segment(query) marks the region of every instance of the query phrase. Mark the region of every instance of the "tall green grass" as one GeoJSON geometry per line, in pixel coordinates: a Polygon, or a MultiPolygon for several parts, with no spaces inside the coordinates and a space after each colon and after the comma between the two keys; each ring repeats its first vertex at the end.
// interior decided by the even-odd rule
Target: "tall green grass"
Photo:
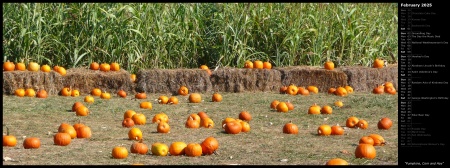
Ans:
{"type": "Polygon", "coordinates": [[[301,65],[320,66],[327,60],[333,60],[337,66],[356,65],[368,66],[376,56],[392,63],[397,61],[397,3],[166,3],[7,3],[3,3],[3,59],[18,62],[22,61],[26,63],[30,61],[68,67],[88,66],[91,61],[111,63],[118,62],[125,69],[132,72],[148,68],[198,68],[202,63],[212,67],[220,66],[243,67],[245,60],[257,60],[270,61],[276,66],[288,66],[301,65]]]}

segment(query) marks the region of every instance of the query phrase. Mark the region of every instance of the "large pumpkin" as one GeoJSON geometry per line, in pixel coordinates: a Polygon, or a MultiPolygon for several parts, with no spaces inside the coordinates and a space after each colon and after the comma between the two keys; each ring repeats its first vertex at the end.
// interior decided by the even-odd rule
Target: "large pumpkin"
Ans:
{"type": "Polygon", "coordinates": [[[186,156],[194,157],[199,156],[203,155],[202,154],[202,148],[200,144],[194,143],[190,143],[186,145],[185,152],[186,156]]]}
{"type": "Polygon", "coordinates": [[[239,122],[239,121],[234,120],[236,121],[233,121],[225,123],[225,128],[224,128],[226,133],[231,134],[237,134],[241,132],[242,130],[242,126],[239,122]]]}
{"type": "Polygon", "coordinates": [[[61,146],[65,146],[69,145],[71,141],[71,137],[70,134],[62,132],[60,132],[54,135],[54,144],[57,145],[61,146]]]}
{"type": "Polygon", "coordinates": [[[377,125],[378,129],[382,129],[386,130],[390,129],[390,128],[393,124],[392,120],[389,119],[391,118],[383,117],[385,118],[381,118],[378,123],[377,125]]]}
{"type": "Polygon", "coordinates": [[[8,59],[5,63],[4,61],[3,67],[3,71],[14,71],[15,69],[15,64],[14,63],[9,61],[8,59]]]}
{"type": "Polygon", "coordinates": [[[35,149],[40,148],[41,143],[39,138],[35,137],[28,137],[24,140],[23,145],[25,149],[35,149]]]}
{"type": "Polygon", "coordinates": [[[92,134],[90,127],[86,126],[82,126],[77,129],[76,130],[77,134],[77,138],[89,138],[93,135],[92,134]]]}
{"type": "Polygon", "coordinates": [[[202,100],[201,95],[197,93],[191,93],[189,96],[189,102],[192,103],[200,103],[202,100]]]}
{"type": "Polygon", "coordinates": [[[142,131],[138,128],[136,127],[134,127],[130,129],[128,133],[129,140],[141,140],[142,138],[142,131]]]}
{"type": "Polygon", "coordinates": [[[146,123],[146,116],[144,114],[140,113],[137,113],[133,115],[132,118],[135,124],[138,125],[145,125],[146,123]]]}
{"type": "Polygon", "coordinates": [[[122,159],[127,158],[128,154],[128,152],[127,148],[126,148],[122,146],[117,146],[113,148],[112,153],[112,157],[116,159],[122,159]]]}

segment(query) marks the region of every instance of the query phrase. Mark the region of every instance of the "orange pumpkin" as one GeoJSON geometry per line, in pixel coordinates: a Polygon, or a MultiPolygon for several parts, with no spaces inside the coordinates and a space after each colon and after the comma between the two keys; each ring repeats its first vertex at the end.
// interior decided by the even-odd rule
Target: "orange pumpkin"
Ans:
{"type": "Polygon", "coordinates": [[[335,65],[334,64],[332,61],[326,61],[324,64],[324,68],[327,70],[334,70],[335,65]]]}
{"type": "Polygon", "coordinates": [[[135,98],[138,99],[146,99],[147,97],[145,92],[139,92],[141,93],[136,93],[135,98]]]}
{"type": "Polygon", "coordinates": [[[89,109],[85,106],[81,106],[75,109],[77,110],[75,111],[77,116],[87,116],[89,113],[89,109]]]}
{"type": "Polygon", "coordinates": [[[65,76],[66,74],[67,73],[65,68],[63,67],[58,67],[56,70],[56,72],[60,74],[61,76],[65,76]]]}
{"type": "Polygon", "coordinates": [[[308,110],[308,114],[320,114],[321,112],[321,107],[315,103],[314,104],[310,106],[308,110]]]}
{"type": "Polygon", "coordinates": [[[298,87],[297,95],[298,94],[306,96],[310,94],[309,90],[303,87],[298,87]]]}
{"type": "Polygon", "coordinates": [[[379,120],[377,125],[378,129],[382,129],[386,130],[390,129],[390,128],[393,124],[392,120],[389,118],[386,117],[382,118],[379,120]]]}
{"type": "Polygon", "coordinates": [[[329,159],[331,160],[327,161],[326,165],[349,165],[348,162],[342,159],[338,158],[333,158],[335,159],[329,159]]]}
{"type": "Polygon", "coordinates": [[[190,116],[189,117],[186,121],[185,124],[186,129],[187,128],[192,128],[196,129],[194,128],[199,128],[200,126],[200,122],[196,120],[194,120],[194,118],[190,116]]]}
{"type": "Polygon", "coordinates": [[[262,61],[258,60],[257,60],[253,62],[253,68],[258,69],[263,69],[264,66],[262,61]]]}
{"type": "Polygon", "coordinates": [[[224,124],[225,125],[225,129],[224,127],[226,133],[231,134],[237,134],[241,132],[242,130],[242,126],[239,122],[235,120],[236,121],[231,121],[224,124]]]}
{"type": "Polygon", "coordinates": [[[377,94],[383,94],[384,92],[384,86],[382,85],[377,85],[374,89],[373,87],[372,93],[377,94]]]}
{"type": "Polygon", "coordinates": [[[128,133],[129,140],[141,140],[142,138],[142,131],[138,128],[136,127],[134,127],[130,129],[128,133]]]}
{"type": "Polygon", "coordinates": [[[293,84],[292,84],[290,85],[289,85],[286,91],[287,94],[292,95],[296,95],[298,91],[298,87],[293,84]]]}
{"type": "Polygon", "coordinates": [[[356,117],[352,116],[352,117],[347,118],[346,122],[346,126],[349,128],[354,128],[356,127],[358,122],[359,122],[359,119],[356,117]]]}
{"type": "Polygon", "coordinates": [[[214,123],[212,119],[208,117],[206,118],[201,118],[201,123],[199,124],[203,127],[208,128],[213,128],[215,124],[214,123]]]}
{"type": "Polygon", "coordinates": [[[324,124],[320,126],[319,125],[318,131],[318,135],[326,136],[331,135],[331,131],[332,131],[330,126],[325,124],[324,124]]]}
{"type": "Polygon", "coordinates": [[[241,111],[239,114],[239,119],[246,121],[250,121],[252,118],[251,114],[247,111],[241,111]]]}
{"type": "Polygon", "coordinates": [[[378,134],[370,134],[369,137],[371,137],[374,141],[374,146],[383,146],[387,143],[386,142],[382,136],[378,134]]]}
{"type": "Polygon", "coordinates": [[[132,118],[136,126],[137,125],[145,125],[146,121],[146,116],[144,114],[140,113],[137,113],[133,115],[132,118]]]}
{"type": "Polygon", "coordinates": [[[215,138],[211,136],[212,137],[208,137],[200,144],[202,148],[202,153],[206,155],[210,155],[214,153],[219,147],[219,142],[215,138]]]}
{"type": "Polygon", "coordinates": [[[124,119],[128,118],[132,118],[133,115],[137,113],[133,110],[127,110],[124,114],[124,119]]]}
{"type": "Polygon", "coordinates": [[[101,65],[100,63],[100,71],[106,72],[110,71],[110,67],[111,69],[110,64],[106,63],[102,63],[101,65]]]}
{"type": "Polygon", "coordinates": [[[342,135],[344,134],[344,130],[341,126],[337,125],[333,125],[332,127],[331,125],[331,135],[342,135]]]}
{"type": "Polygon", "coordinates": [[[201,118],[199,119],[209,118],[209,116],[205,113],[207,112],[201,111],[196,114],[201,118]]]}
{"type": "Polygon", "coordinates": [[[168,104],[178,104],[178,102],[179,102],[177,97],[173,96],[171,96],[168,101],[168,104]]]}
{"type": "Polygon", "coordinates": [[[281,86],[279,90],[280,94],[286,94],[287,88],[289,87],[285,86],[281,86]]]}
{"type": "Polygon", "coordinates": [[[16,146],[17,142],[17,140],[15,136],[9,134],[9,129],[10,128],[6,127],[6,135],[3,135],[3,146],[12,147],[16,146]]]}
{"type": "Polygon", "coordinates": [[[251,69],[255,66],[253,66],[253,62],[252,62],[248,60],[246,62],[245,60],[244,67],[245,68],[247,68],[251,69]]]}
{"type": "Polygon", "coordinates": [[[333,109],[332,108],[332,107],[328,105],[324,105],[320,110],[321,114],[332,114],[333,109]]]}
{"type": "Polygon", "coordinates": [[[102,90],[98,88],[94,88],[93,90],[92,88],[91,95],[96,96],[101,96],[102,91],[100,91],[102,90]]]}
{"type": "Polygon", "coordinates": [[[41,71],[44,72],[50,72],[51,71],[51,67],[48,65],[46,64],[41,66],[41,71]]]}
{"type": "Polygon", "coordinates": [[[355,154],[356,158],[360,158],[373,159],[376,157],[376,151],[373,145],[367,144],[359,144],[355,150],[355,154]]]}
{"type": "Polygon", "coordinates": [[[85,105],[80,102],[75,102],[72,106],[72,111],[75,112],[78,107],[83,106],[85,105]]]}
{"type": "Polygon", "coordinates": [[[35,137],[28,137],[23,141],[23,145],[25,149],[35,149],[40,148],[41,143],[39,138],[35,137]]]}
{"type": "Polygon", "coordinates": [[[93,70],[99,70],[99,66],[101,66],[96,62],[92,62],[90,65],[90,69],[93,70]]]}
{"type": "Polygon", "coordinates": [[[135,142],[131,145],[130,150],[131,153],[141,154],[143,155],[147,154],[148,150],[149,150],[148,146],[144,143],[143,144],[143,140],[142,139],[137,142],[135,142]]]}
{"type": "Polygon", "coordinates": [[[367,144],[374,145],[374,141],[371,137],[367,136],[364,136],[360,138],[359,143],[360,144],[367,144]]]}
{"type": "Polygon", "coordinates": [[[36,97],[41,98],[47,98],[48,96],[47,92],[43,89],[42,89],[38,91],[36,95],[36,97]]]}
{"type": "Polygon", "coordinates": [[[127,148],[126,148],[122,146],[117,146],[113,148],[112,153],[112,157],[116,159],[122,159],[127,158],[128,154],[128,152],[127,148]]]}
{"type": "Polygon", "coordinates": [[[188,156],[192,157],[201,156],[202,154],[202,148],[200,144],[194,143],[189,143],[185,148],[185,155],[188,156]]]}
{"type": "Polygon", "coordinates": [[[92,134],[90,127],[86,126],[83,126],[79,127],[77,130],[76,128],[77,138],[89,138],[93,135],[92,134]]]}
{"type": "Polygon", "coordinates": [[[185,149],[187,146],[188,145],[184,142],[178,141],[177,142],[173,142],[170,146],[169,148],[169,152],[171,156],[175,156],[184,155],[185,153],[185,149]]]}
{"type": "Polygon", "coordinates": [[[389,94],[394,95],[397,93],[395,88],[393,86],[389,87],[384,86],[386,87],[384,87],[384,92],[389,94]]]}
{"type": "Polygon", "coordinates": [[[19,62],[15,64],[15,70],[21,71],[25,71],[26,69],[26,67],[24,63],[23,62],[19,62]]]}
{"type": "Polygon", "coordinates": [[[319,90],[318,87],[310,85],[310,87],[309,85],[306,89],[310,92],[316,94],[320,91],[319,90]]]}
{"type": "Polygon", "coordinates": [[[110,70],[113,71],[119,71],[120,69],[120,65],[116,62],[114,62],[110,64],[110,70]]]}
{"type": "Polygon", "coordinates": [[[133,120],[130,118],[125,118],[122,123],[122,127],[126,127],[129,128],[134,126],[135,125],[133,120]]]}
{"type": "Polygon", "coordinates": [[[28,71],[35,71],[35,72],[39,71],[40,67],[40,65],[38,63],[34,62],[30,62],[28,65],[28,71]]]}
{"type": "Polygon", "coordinates": [[[285,102],[287,106],[289,111],[294,109],[294,105],[290,102],[288,101],[286,102],[285,102]]]}
{"type": "Polygon", "coordinates": [[[283,133],[288,134],[298,134],[298,130],[299,132],[297,125],[293,124],[291,120],[290,122],[285,124],[283,127],[283,133]]]}
{"type": "Polygon", "coordinates": [[[15,91],[15,95],[19,97],[24,97],[25,95],[25,89],[19,88],[21,89],[16,89],[15,91]]]}
{"type": "Polygon", "coordinates": [[[72,90],[68,87],[64,87],[64,89],[63,87],[60,93],[62,96],[71,96],[71,94],[72,90]]]}
{"type": "Polygon", "coordinates": [[[31,97],[35,97],[36,94],[34,90],[35,89],[29,88],[25,90],[25,96],[31,97]]]}
{"type": "Polygon", "coordinates": [[[272,69],[272,64],[270,62],[266,61],[264,62],[263,63],[263,69],[272,69]]]}
{"type": "Polygon", "coordinates": [[[166,122],[159,122],[157,126],[157,132],[160,133],[169,133],[170,131],[170,127],[168,123],[166,122]]]}
{"type": "Polygon", "coordinates": [[[4,61],[3,67],[3,71],[14,71],[15,69],[15,64],[14,63],[9,61],[8,59],[5,63],[4,61]]]}
{"type": "Polygon", "coordinates": [[[360,119],[356,125],[358,128],[363,129],[367,129],[368,127],[368,122],[366,120],[362,119],[360,119]]]}
{"type": "Polygon", "coordinates": [[[130,77],[132,82],[135,83],[137,78],[136,79],[136,74],[131,74],[130,77]]]}
{"type": "Polygon", "coordinates": [[[158,98],[158,103],[161,104],[167,104],[169,99],[167,96],[163,95],[158,98]]]}
{"type": "Polygon", "coordinates": [[[189,102],[192,103],[200,103],[202,100],[201,95],[197,93],[191,93],[189,96],[189,102]]]}
{"type": "Polygon", "coordinates": [[[276,109],[277,106],[280,102],[277,100],[273,100],[271,103],[270,108],[275,109],[276,109]]]}
{"type": "Polygon", "coordinates": [[[189,93],[189,91],[187,87],[185,86],[181,86],[178,90],[178,94],[184,96],[188,95],[189,93]]]}
{"type": "Polygon", "coordinates": [[[216,94],[215,92],[212,96],[212,101],[215,102],[221,102],[222,100],[222,95],[216,92],[216,94]]]}
{"type": "Polygon", "coordinates": [[[117,94],[119,96],[123,98],[126,98],[127,94],[124,90],[122,90],[122,89],[118,91],[117,94]]]}
{"type": "Polygon", "coordinates": [[[332,87],[328,89],[327,93],[330,94],[335,94],[336,88],[332,87]]]}
{"type": "Polygon", "coordinates": [[[285,102],[281,102],[277,104],[276,108],[278,112],[288,112],[289,110],[289,108],[285,102]]]}
{"type": "Polygon", "coordinates": [[[156,113],[152,119],[152,123],[157,123],[164,122],[168,123],[169,121],[169,120],[168,116],[164,113],[158,113],[157,115],[156,113]]]}
{"type": "Polygon", "coordinates": [[[377,58],[376,58],[373,63],[373,68],[383,68],[385,65],[385,61],[381,59],[377,58]]]}
{"type": "Polygon", "coordinates": [[[335,95],[340,96],[347,96],[348,93],[346,89],[344,88],[346,87],[338,87],[334,93],[335,95]]]}

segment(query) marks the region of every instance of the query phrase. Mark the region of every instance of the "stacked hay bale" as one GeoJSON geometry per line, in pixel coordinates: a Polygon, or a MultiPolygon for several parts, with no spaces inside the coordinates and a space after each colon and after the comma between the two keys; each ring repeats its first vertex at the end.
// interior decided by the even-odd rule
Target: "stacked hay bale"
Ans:
{"type": "Polygon", "coordinates": [[[213,86],[214,91],[221,92],[242,92],[249,91],[247,92],[260,91],[277,91],[281,85],[281,74],[279,71],[271,69],[256,69],[234,68],[227,68],[218,69],[212,73],[211,78],[211,82],[213,86]]]}
{"type": "Polygon", "coordinates": [[[93,88],[99,88],[103,91],[113,93],[117,93],[121,88],[125,91],[130,93],[134,92],[133,83],[130,78],[131,74],[125,70],[121,69],[118,71],[111,71],[105,72],[97,70],[90,70],[84,67],[74,68],[68,69],[67,74],[64,78],[62,87],[58,88],[60,90],[64,87],[70,87],[73,89],[78,89],[82,93],[90,93],[93,88]]]}
{"type": "Polygon", "coordinates": [[[3,93],[13,95],[16,89],[23,88],[23,89],[32,88],[36,91],[43,89],[45,89],[49,95],[56,95],[62,89],[63,83],[63,77],[58,73],[53,71],[49,72],[44,72],[40,71],[36,72],[28,71],[11,71],[5,72],[4,70],[3,75],[3,93]]]}
{"type": "Polygon", "coordinates": [[[181,86],[186,86],[189,90],[190,93],[197,92],[207,92],[211,91],[212,87],[209,74],[205,70],[199,69],[150,69],[146,70],[141,70],[136,73],[137,81],[135,90],[138,92],[155,93],[171,93],[172,95],[176,95],[178,90],[181,86]]]}
{"type": "Polygon", "coordinates": [[[275,69],[281,72],[282,80],[282,85],[287,86],[291,84],[296,84],[294,85],[299,86],[306,87],[312,85],[318,87],[320,93],[326,91],[331,87],[336,87],[343,86],[347,85],[347,77],[345,73],[338,69],[332,70],[327,70],[319,67],[299,66],[292,67],[288,67],[278,68],[275,69]]]}
{"type": "Polygon", "coordinates": [[[375,87],[389,81],[393,83],[395,88],[397,88],[398,82],[398,64],[393,64],[383,68],[375,68],[360,66],[355,66],[341,67],[342,71],[347,75],[348,79],[348,85],[352,86],[355,92],[356,91],[371,92],[375,87]]]}

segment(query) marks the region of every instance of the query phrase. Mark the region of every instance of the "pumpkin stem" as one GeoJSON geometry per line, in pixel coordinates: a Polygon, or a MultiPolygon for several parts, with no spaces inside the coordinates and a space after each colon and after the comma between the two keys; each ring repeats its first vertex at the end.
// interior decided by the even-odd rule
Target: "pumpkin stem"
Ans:
{"type": "Polygon", "coordinates": [[[6,134],[9,135],[9,129],[7,125],[6,128],[6,134]]]}

